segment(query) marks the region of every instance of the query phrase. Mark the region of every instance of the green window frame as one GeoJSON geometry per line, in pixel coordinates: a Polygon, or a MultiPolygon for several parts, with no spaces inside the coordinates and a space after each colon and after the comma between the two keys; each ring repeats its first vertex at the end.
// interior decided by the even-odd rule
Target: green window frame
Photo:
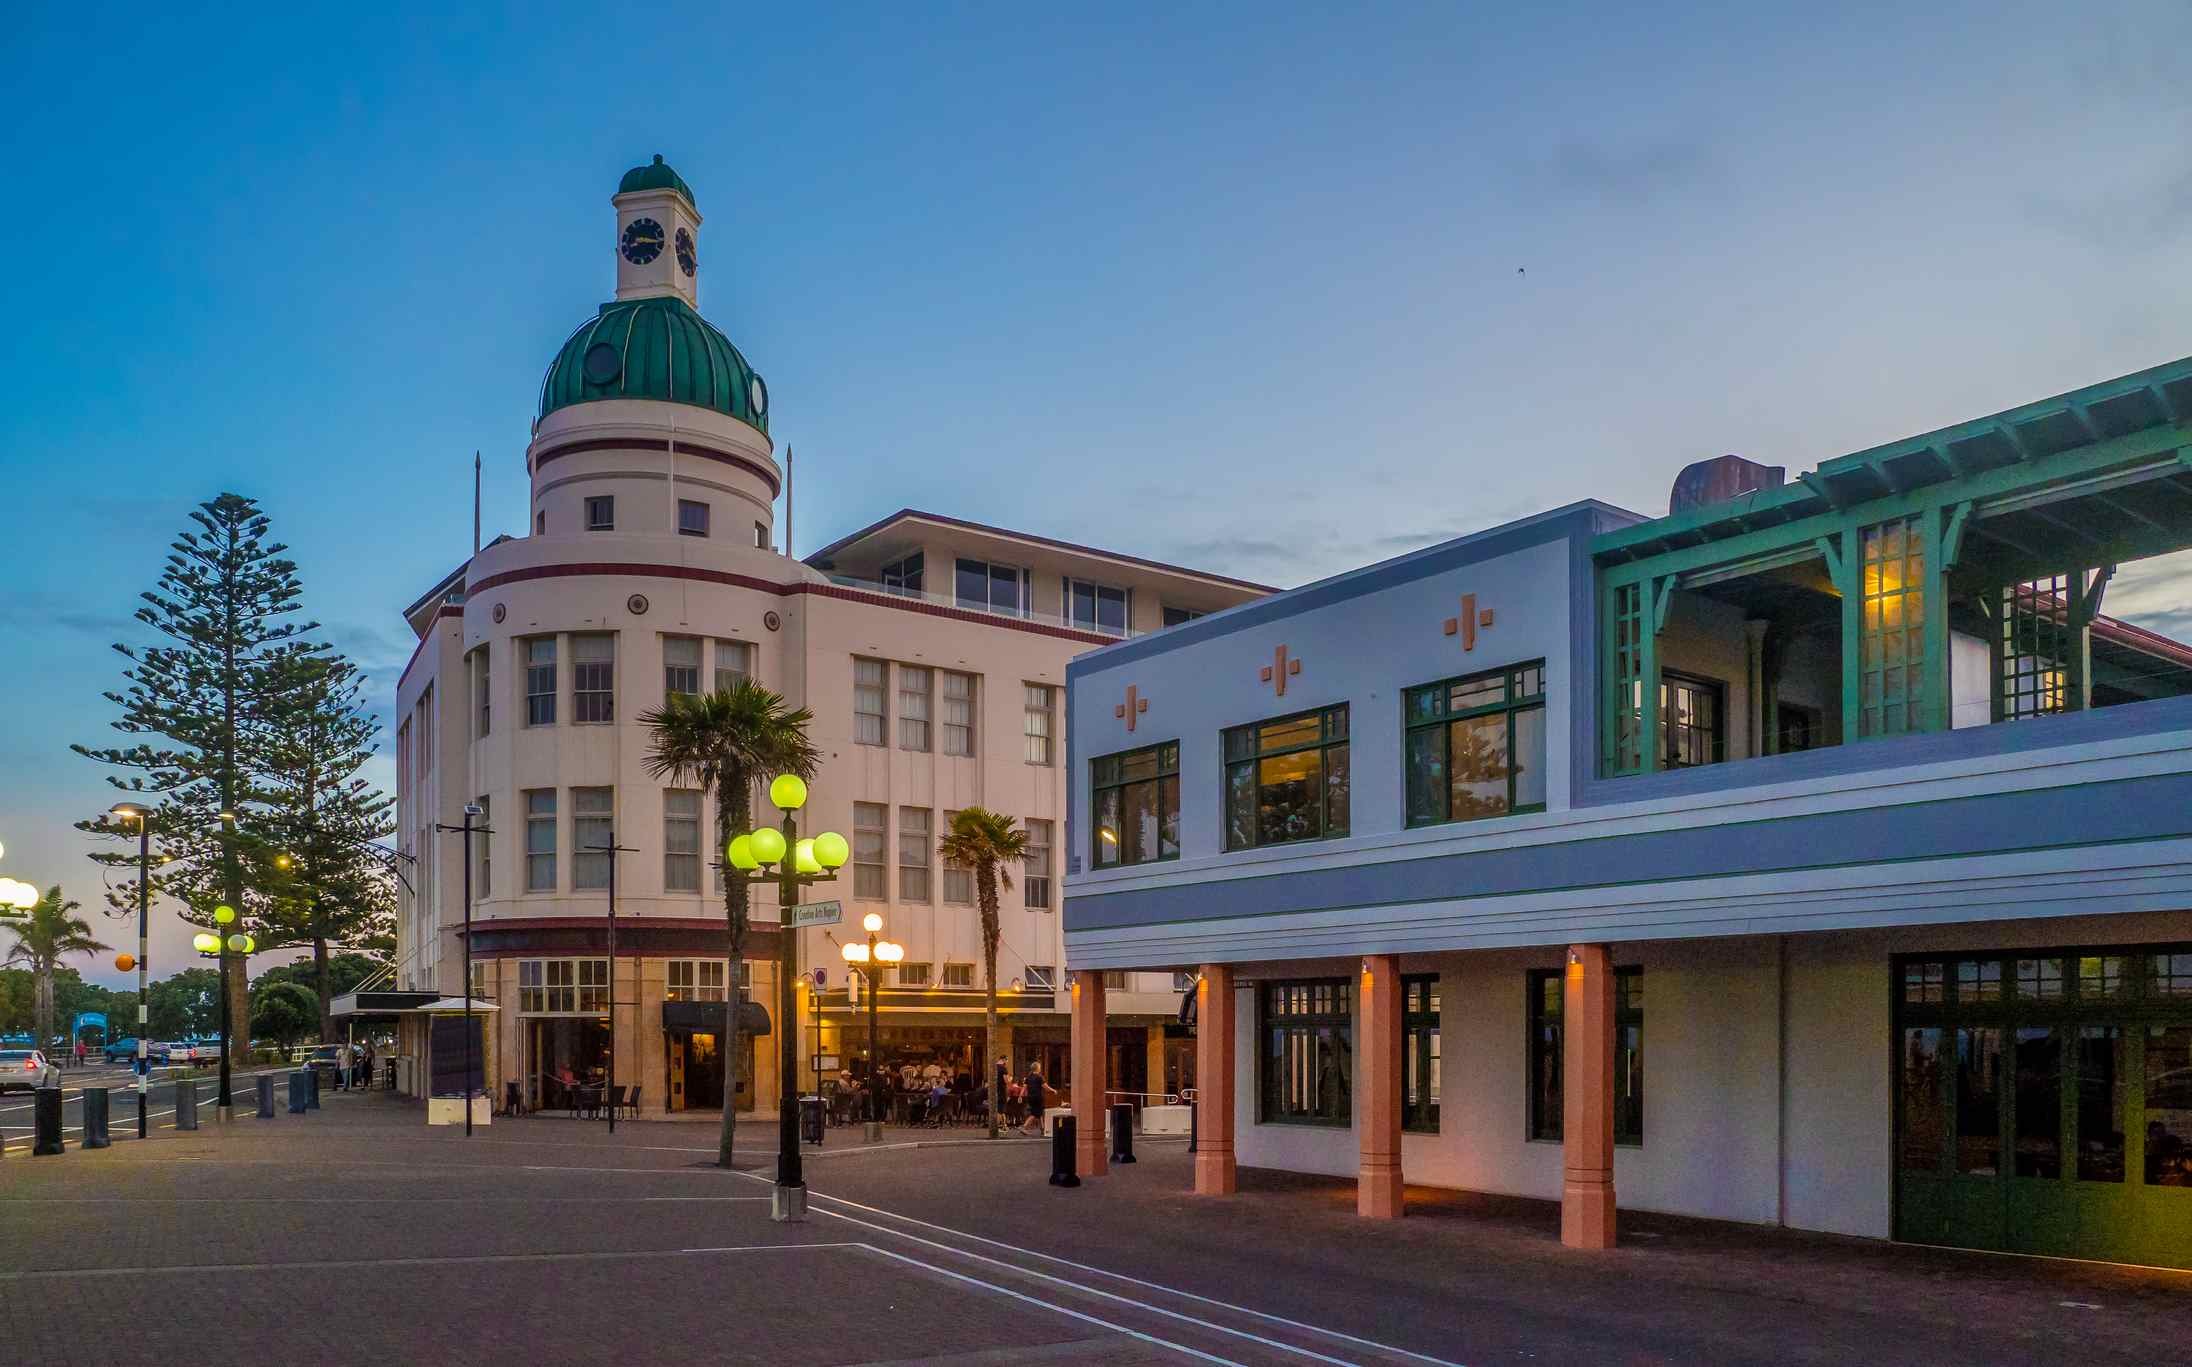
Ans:
{"type": "MultiPolygon", "coordinates": [[[[1563,1138],[1564,1034],[1564,973],[1558,969],[1539,969],[1527,974],[1528,1140],[1558,1142],[1563,1138]]],[[[1642,1059],[1643,1000],[1643,968],[1629,965],[1614,970],[1614,1138],[1617,1146],[1640,1147],[1644,1137],[1644,1079],[1642,1059]]]]}
{"type": "Polygon", "coordinates": [[[1343,703],[1227,729],[1223,733],[1225,846],[1228,851],[1348,835],[1350,819],[1349,705],[1343,703]]]}
{"type": "Polygon", "coordinates": [[[1354,984],[1346,977],[1268,981],[1259,988],[1259,1123],[1345,1128],[1351,1124],[1354,984]]]}
{"type": "Polygon", "coordinates": [[[1547,781],[1544,661],[1540,660],[1411,688],[1405,692],[1403,763],[1407,826],[1414,827],[1545,811],[1547,781]]]}
{"type": "Polygon", "coordinates": [[[1726,685],[1719,680],[1663,670],[1660,691],[1661,722],[1660,727],[1661,767],[1668,770],[1716,764],[1725,761],[1727,728],[1726,685]]]}
{"type": "Polygon", "coordinates": [[[1909,516],[1861,528],[1858,535],[1861,595],[1858,629],[1858,735],[1865,738],[1926,730],[1926,540],[1923,516],[1909,516]]]}
{"type": "Polygon", "coordinates": [[[1438,974],[1402,976],[1403,1073],[1399,1090],[1403,1131],[1436,1134],[1440,1132],[1441,1049],[1441,998],[1438,974]]]}
{"type": "Polygon", "coordinates": [[[1091,869],[1100,869],[1178,859],[1180,803],[1179,742],[1169,741],[1091,760],[1091,869]]]}

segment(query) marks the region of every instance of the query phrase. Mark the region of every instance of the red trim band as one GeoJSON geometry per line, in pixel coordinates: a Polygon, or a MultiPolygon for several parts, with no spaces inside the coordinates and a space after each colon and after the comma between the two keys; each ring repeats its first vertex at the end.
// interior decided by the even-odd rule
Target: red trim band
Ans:
{"type": "MultiPolygon", "coordinates": [[[[533,472],[560,456],[603,450],[634,450],[666,452],[672,449],[670,440],[650,438],[599,438],[568,442],[534,453],[531,463],[533,472]]],[[[773,498],[781,493],[781,481],[775,472],[743,455],[679,439],[674,448],[676,452],[731,465],[753,474],[767,485],[773,498]]]]}

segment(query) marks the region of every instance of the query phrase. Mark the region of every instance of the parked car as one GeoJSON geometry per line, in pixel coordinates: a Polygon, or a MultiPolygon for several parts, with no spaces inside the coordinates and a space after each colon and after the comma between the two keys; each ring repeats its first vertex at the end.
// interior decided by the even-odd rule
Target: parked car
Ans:
{"type": "Polygon", "coordinates": [[[58,1071],[41,1050],[34,1049],[0,1049],[0,1093],[11,1091],[32,1091],[41,1087],[59,1085],[58,1071]]]}
{"type": "Polygon", "coordinates": [[[218,1064],[222,1056],[223,1050],[221,1042],[217,1039],[194,1042],[191,1046],[191,1061],[195,1064],[218,1064]]]}
{"type": "Polygon", "coordinates": [[[194,1061],[193,1054],[193,1046],[188,1040],[176,1040],[163,1043],[156,1043],[151,1047],[155,1053],[165,1051],[166,1061],[181,1066],[186,1066],[194,1061]]]}
{"type": "MultiPolygon", "coordinates": [[[[103,1050],[105,1061],[110,1064],[131,1062],[136,1058],[138,1041],[134,1036],[110,1042],[103,1050]]],[[[155,1041],[150,1043],[147,1051],[149,1062],[163,1065],[170,1062],[169,1046],[162,1042],[155,1041]]]]}

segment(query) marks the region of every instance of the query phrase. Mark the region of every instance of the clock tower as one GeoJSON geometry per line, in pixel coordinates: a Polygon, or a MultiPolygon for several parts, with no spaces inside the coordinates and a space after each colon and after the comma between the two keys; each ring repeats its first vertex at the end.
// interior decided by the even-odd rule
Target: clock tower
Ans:
{"type": "Polygon", "coordinates": [[[651,163],[626,172],[612,201],[617,213],[616,249],[618,264],[616,299],[620,301],[670,295],[697,309],[698,238],[701,221],[689,185],[657,154],[651,163]]]}

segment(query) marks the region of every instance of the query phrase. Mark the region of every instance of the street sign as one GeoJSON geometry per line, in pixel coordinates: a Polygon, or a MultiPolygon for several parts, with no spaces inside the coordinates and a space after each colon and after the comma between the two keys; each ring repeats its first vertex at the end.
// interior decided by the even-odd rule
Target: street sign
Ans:
{"type": "Polygon", "coordinates": [[[790,916],[789,924],[793,929],[839,924],[842,920],[842,903],[838,899],[813,903],[796,904],[789,908],[790,916]]]}

